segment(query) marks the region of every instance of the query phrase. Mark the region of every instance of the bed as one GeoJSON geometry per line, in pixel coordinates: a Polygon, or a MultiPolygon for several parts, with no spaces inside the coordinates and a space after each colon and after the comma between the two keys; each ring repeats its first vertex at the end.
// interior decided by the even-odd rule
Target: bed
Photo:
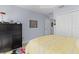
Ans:
{"type": "Polygon", "coordinates": [[[77,41],[76,40],[78,39],[71,37],[64,36],[54,35],[46,35],[48,36],[44,36],[33,39],[30,41],[29,42],[25,47],[25,50],[26,54],[66,54],[79,53],[79,48],[76,43],[77,41]]]}

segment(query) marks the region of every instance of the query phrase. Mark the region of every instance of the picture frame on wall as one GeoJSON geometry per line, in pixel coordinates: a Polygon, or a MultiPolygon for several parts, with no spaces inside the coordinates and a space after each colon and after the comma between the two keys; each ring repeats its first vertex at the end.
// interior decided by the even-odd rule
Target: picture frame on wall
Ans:
{"type": "Polygon", "coordinates": [[[29,23],[29,27],[32,28],[37,28],[38,26],[38,21],[36,20],[30,20],[29,23]]]}

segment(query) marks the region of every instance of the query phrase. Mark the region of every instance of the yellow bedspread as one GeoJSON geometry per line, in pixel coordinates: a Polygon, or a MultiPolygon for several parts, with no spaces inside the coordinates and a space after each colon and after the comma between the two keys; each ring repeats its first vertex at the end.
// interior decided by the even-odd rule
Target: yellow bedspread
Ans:
{"type": "Polygon", "coordinates": [[[76,39],[71,37],[60,36],[54,35],[46,35],[48,36],[44,36],[37,38],[34,39],[29,42],[26,47],[26,53],[37,54],[43,53],[44,54],[48,54],[49,52],[49,54],[53,53],[57,54],[56,53],[58,54],[63,53],[79,53],[79,50],[76,44],[76,39]]]}

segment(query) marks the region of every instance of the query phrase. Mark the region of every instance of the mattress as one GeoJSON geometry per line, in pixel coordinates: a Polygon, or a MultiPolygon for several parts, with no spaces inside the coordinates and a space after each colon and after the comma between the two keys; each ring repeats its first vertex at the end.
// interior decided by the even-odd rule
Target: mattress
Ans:
{"type": "Polygon", "coordinates": [[[44,36],[33,39],[27,44],[25,48],[26,48],[26,53],[29,54],[64,54],[75,53],[79,53],[79,48],[77,48],[76,43],[76,38],[63,36],[55,35],[46,35],[48,36],[44,36]]]}

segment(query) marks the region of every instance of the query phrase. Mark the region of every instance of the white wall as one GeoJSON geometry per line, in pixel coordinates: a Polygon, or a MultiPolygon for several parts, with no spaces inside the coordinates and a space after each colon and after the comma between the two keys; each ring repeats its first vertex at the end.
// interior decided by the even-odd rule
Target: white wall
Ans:
{"type": "MultiPolygon", "coordinates": [[[[44,32],[45,28],[44,26],[45,24],[44,23],[47,18],[47,17],[41,14],[40,14],[30,11],[27,10],[16,6],[0,6],[0,11],[4,11],[6,14],[4,17],[4,21],[7,21],[14,20],[14,22],[18,22],[17,21],[21,22],[23,26],[22,25],[23,29],[22,27],[23,37],[23,42],[25,42],[37,37],[41,36],[45,34],[45,30],[44,32]],[[38,28],[35,28],[31,29],[29,27],[29,20],[31,19],[38,20],[38,28]]],[[[1,16],[0,19],[1,21],[1,16]]]]}
{"type": "Polygon", "coordinates": [[[72,10],[70,11],[70,8],[69,11],[67,10],[67,11],[65,10],[66,12],[62,12],[62,14],[59,15],[55,15],[55,19],[56,19],[56,26],[54,30],[55,30],[55,33],[56,35],[64,35],[64,36],[74,36],[74,37],[78,37],[79,38],[79,11],[78,11],[79,8],[77,8],[77,10],[74,9],[75,10],[74,12],[71,12],[72,10]],[[68,12],[67,12],[68,11],[68,12]],[[70,12],[69,12],[70,11],[70,12]]]}

